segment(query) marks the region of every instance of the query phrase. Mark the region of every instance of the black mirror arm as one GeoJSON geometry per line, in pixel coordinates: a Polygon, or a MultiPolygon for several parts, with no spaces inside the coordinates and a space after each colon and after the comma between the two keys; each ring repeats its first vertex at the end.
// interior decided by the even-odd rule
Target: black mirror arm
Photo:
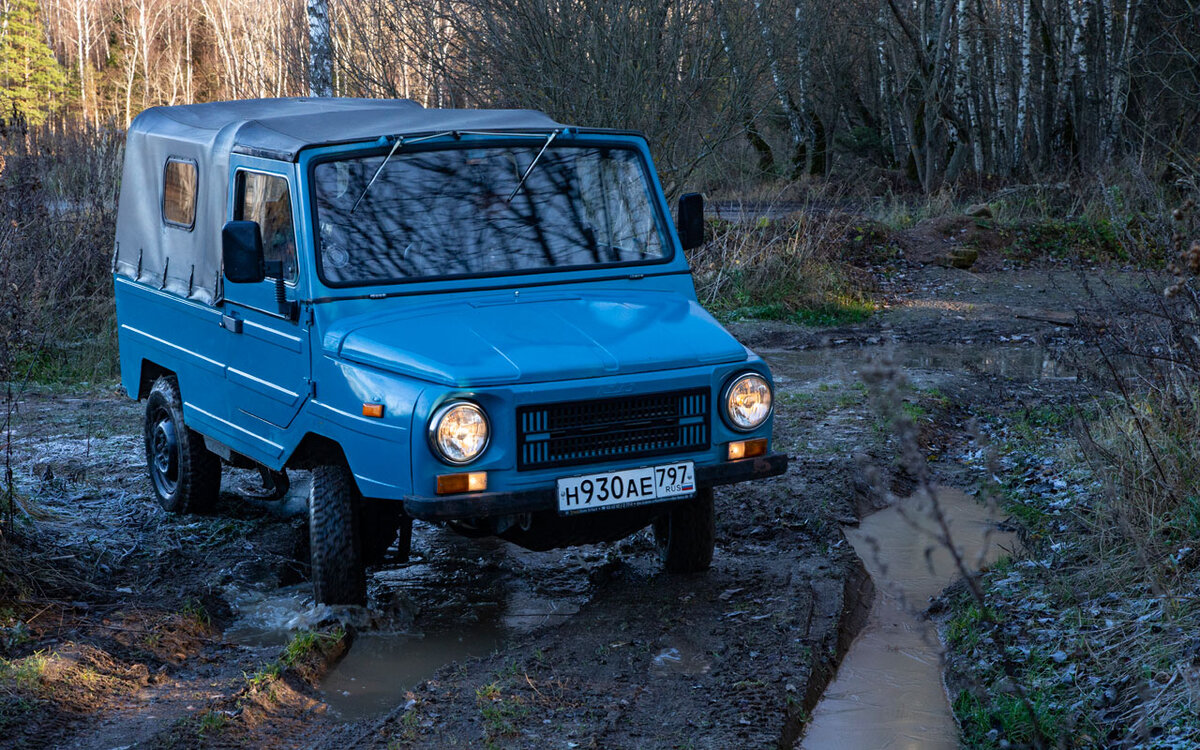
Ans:
{"type": "Polygon", "coordinates": [[[274,279],[275,298],[280,315],[290,320],[298,320],[298,305],[293,301],[287,300],[284,277],[283,260],[268,261],[264,260],[263,265],[264,276],[274,279]]]}

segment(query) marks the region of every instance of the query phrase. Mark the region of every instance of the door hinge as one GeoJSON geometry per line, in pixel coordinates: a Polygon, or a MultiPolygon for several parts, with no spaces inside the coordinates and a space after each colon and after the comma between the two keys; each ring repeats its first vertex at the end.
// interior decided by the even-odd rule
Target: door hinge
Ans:
{"type": "Polygon", "coordinates": [[[317,391],[316,382],[310,379],[306,379],[305,381],[307,388],[309,398],[316,398],[317,391]]]}

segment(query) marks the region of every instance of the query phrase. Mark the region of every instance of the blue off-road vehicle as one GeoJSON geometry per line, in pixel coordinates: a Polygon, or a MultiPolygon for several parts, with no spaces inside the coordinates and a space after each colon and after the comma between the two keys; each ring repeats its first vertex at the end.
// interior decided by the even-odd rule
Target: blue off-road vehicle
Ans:
{"type": "Polygon", "coordinates": [[[130,397],[146,400],[145,443],[150,479],[165,510],[202,511],[218,498],[223,463],[261,471],[267,495],[286,492],[288,469],[311,470],[310,519],[312,578],[317,601],[357,603],[365,599],[365,570],[396,544],[401,560],[407,555],[413,518],[445,523],[467,535],[495,535],[533,549],[619,539],[651,523],[667,571],[691,572],[710,566],[714,533],[713,486],[783,473],[787,457],[771,453],[772,387],[768,368],[699,306],[683,251],[703,241],[702,199],[684,195],[674,225],[644,139],[637,133],[564,126],[535,111],[427,110],[412,102],[344,99],[278,99],[153,108],[139,115],[129,128],[113,261],[123,384],[130,397]]]}

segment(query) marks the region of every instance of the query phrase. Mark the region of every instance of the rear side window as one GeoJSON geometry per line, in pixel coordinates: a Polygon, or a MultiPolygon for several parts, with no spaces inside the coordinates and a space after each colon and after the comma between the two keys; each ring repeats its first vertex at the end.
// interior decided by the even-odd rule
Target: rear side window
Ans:
{"type": "Polygon", "coordinates": [[[169,225],[189,229],[194,226],[196,206],[197,184],[197,169],[195,163],[177,159],[169,159],[166,164],[164,174],[163,207],[163,220],[169,225]]]}
{"type": "Polygon", "coordinates": [[[236,184],[237,198],[234,219],[258,222],[266,261],[281,260],[283,265],[283,278],[288,281],[295,281],[297,274],[295,232],[287,180],[279,176],[256,172],[238,171],[236,184]]]}

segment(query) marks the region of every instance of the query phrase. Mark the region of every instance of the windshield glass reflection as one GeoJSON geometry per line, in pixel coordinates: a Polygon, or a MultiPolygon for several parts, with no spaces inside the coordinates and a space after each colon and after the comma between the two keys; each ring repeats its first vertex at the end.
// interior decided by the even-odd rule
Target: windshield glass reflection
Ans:
{"type": "Polygon", "coordinates": [[[385,154],[319,163],[314,170],[314,193],[318,224],[318,259],[325,282],[346,285],[443,276],[491,274],[661,260],[668,254],[656,216],[646,172],[636,151],[619,148],[551,147],[542,154],[518,192],[510,198],[542,147],[536,146],[440,149],[405,153],[403,147],[387,160],[385,154]]]}

